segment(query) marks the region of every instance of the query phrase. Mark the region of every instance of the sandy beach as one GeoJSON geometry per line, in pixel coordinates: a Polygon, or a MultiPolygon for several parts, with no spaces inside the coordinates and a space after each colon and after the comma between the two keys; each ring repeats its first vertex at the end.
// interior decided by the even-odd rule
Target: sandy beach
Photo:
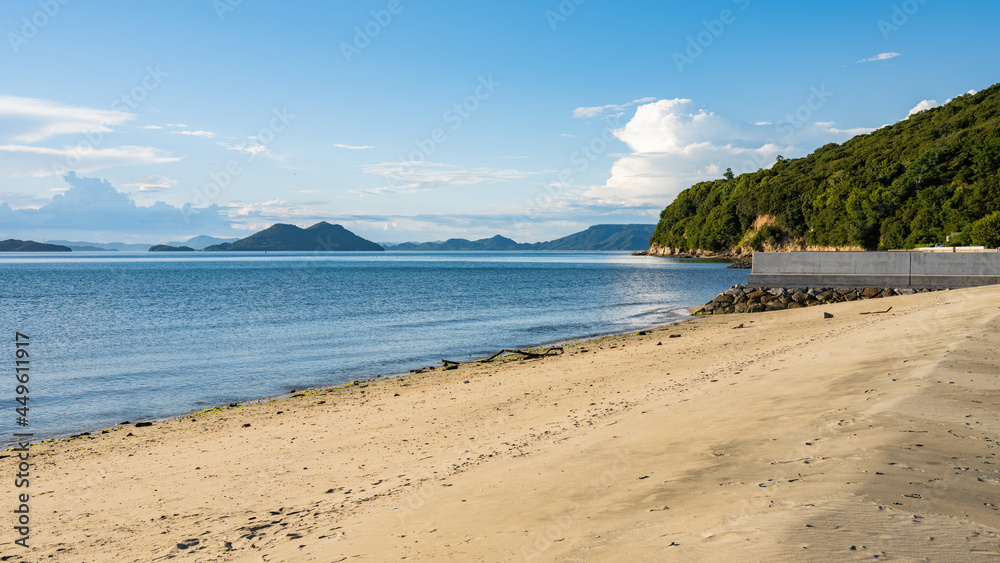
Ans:
{"type": "Polygon", "coordinates": [[[14,544],[17,459],[12,452],[0,452],[5,520],[0,538],[0,561],[380,561],[401,560],[456,561],[996,561],[1000,554],[1000,289],[994,286],[757,314],[704,317],[653,331],[574,344],[559,357],[469,365],[197,414],[140,428],[128,426],[105,433],[31,446],[30,551],[14,544]]]}

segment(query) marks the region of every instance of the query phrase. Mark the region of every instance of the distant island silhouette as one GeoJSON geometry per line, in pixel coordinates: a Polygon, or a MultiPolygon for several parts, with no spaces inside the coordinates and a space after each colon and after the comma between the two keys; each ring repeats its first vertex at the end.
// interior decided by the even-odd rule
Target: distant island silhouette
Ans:
{"type": "Polygon", "coordinates": [[[54,241],[48,244],[31,241],[9,240],[0,243],[0,251],[110,251],[141,252],[236,251],[418,251],[638,251],[647,249],[655,228],[654,224],[601,224],[551,241],[530,243],[520,243],[499,234],[489,238],[474,240],[459,238],[430,242],[378,243],[362,238],[340,225],[322,221],[304,229],[294,225],[280,223],[241,239],[225,239],[204,235],[195,236],[185,241],[171,241],[163,244],[109,243],[96,243],[80,241],[54,241]]]}
{"type": "Polygon", "coordinates": [[[634,251],[647,249],[655,228],[654,224],[604,224],[590,227],[586,230],[547,242],[527,243],[520,243],[500,235],[489,238],[472,241],[460,238],[450,239],[444,242],[406,243],[388,246],[389,250],[397,251],[634,251]]]}
{"type": "Polygon", "coordinates": [[[356,235],[340,225],[332,224],[322,221],[306,229],[290,224],[276,224],[264,230],[234,242],[214,245],[204,248],[205,251],[383,251],[382,246],[356,235]]]}
{"type": "Polygon", "coordinates": [[[158,244],[150,247],[149,252],[193,252],[196,250],[187,246],[173,246],[162,244],[158,244]]]}
{"type": "Polygon", "coordinates": [[[25,241],[13,239],[8,239],[0,242],[0,252],[69,252],[73,251],[69,247],[60,245],[41,243],[34,241],[25,241]]]}

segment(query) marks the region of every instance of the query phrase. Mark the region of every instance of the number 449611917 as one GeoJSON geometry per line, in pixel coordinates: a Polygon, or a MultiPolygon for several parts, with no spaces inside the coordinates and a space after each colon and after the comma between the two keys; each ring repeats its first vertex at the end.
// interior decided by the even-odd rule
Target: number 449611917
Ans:
{"type": "Polygon", "coordinates": [[[16,331],[15,343],[16,349],[16,378],[19,384],[15,388],[16,396],[15,400],[22,406],[15,408],[18,415],[17,423],[21,426],[28,426],[28,410],[29,390],[26,385],[30,379],[29,373],[30,363],[28,350],[29,342],[29,336],[16,331]]]}

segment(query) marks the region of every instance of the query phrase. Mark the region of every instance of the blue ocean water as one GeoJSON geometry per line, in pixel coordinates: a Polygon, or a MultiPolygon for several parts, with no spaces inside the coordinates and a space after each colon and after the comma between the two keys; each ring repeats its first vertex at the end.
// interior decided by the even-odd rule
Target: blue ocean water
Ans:
{"type": "Polygon", "coordinates": [[[30,336],[29,428],[39,438],[110,427],[121,421],[170,416],[213,405],[272,396],[295,389],[339,383],[439,364],[441,359],[464,360],[492,354],[495,350],[640,329],[680,319],[688,307],[702,304],[732,284],[746,282],[746,270],[727,270],[724,263],[662,259],[604,252],[389,252],[381,253],[73,253],[1,254],[0,264],[0,348],[10,367],[0,379],[0,444],[20,429],[15,423],[14,331],[30,336]]]}

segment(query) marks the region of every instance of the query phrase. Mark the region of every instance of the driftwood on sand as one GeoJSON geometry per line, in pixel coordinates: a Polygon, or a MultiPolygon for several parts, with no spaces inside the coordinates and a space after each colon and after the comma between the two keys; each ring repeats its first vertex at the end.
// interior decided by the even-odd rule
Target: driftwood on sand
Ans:
{"type": "Polygon", "coordinates": [[[890,307],[884,311],[875,311],[863,312],[859,313],[862,315],[875,314],[882,314],[890,312],[892,309],[892,307],[890,307]]]}
{"type": "MultiPolygon", "coordinates": [[[[563,346],[554,346],[538,351],[530,351],[518,349],[503,349],[488,357],[477,361],[482,362],[489,362],[504,354],[511,354],[522,355],[529,358],[537,358],[564,353],[563,346]]],[[[442,366],[459,365],[463,362],[450,361],[442,359],[442,366]]]]}

